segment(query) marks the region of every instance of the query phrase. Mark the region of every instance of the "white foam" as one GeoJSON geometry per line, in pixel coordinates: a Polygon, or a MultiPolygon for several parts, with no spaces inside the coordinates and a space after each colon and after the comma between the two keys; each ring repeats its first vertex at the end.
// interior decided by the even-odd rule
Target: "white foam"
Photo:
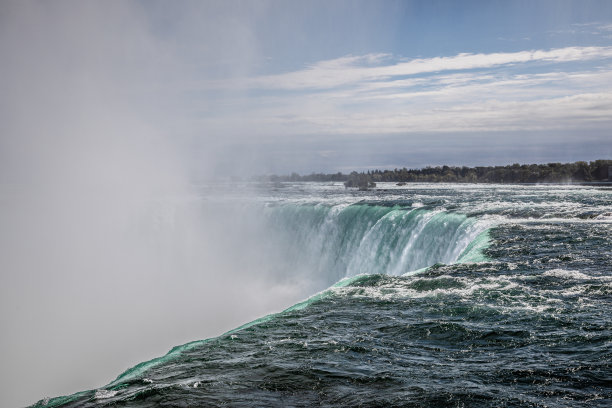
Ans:
{"type": "MultiPolygon", "coordinates": [[[[458,278],[447,275],[443,275],[433,279],[424,278],[424,280],[452,279],[461,285],[459,287],[455,286],[447,288],[437,288],[429,290],[420,290],[409,287],[405,287],[397,286],[397,282],[387,285],[372,287],[359,288],[351,287],[333,288],[334,292],[341,295],[345,294],[354,297],[367,297],[386,301],[390,300],[406,298],[424,298],[453,295],[466,298],[472,296],[480,290],[493,291],[491,290],[504,291],[519,287],[524,288],[506,277],[488,277],[485,279],[479,279],[475,281],[465,278],[458,278]]],[[[409,284],[416,282],[410,281],[409,284]]]]}
{"type": "Polygon", "coordinates": [[[606,214],[601,214],[597,216],[594,218],[595,220],[612,222],[612,213],[604,213],[606,214]]]}
{"type": "Polygon", "coordinates": [[[591,279],[591,277],[585,274],[578,271],[572,270],[557,269],[554,269],[546,271],[541,275],[546,276],[567,279],[582,280],[591,279]]]}
{"type": "Polygon", "coordinates": [[[105,399],[110,398],[114,396],[119,392],[115,390],[98,389],[95,393],[94,398],[97,399],[105,399]]]}

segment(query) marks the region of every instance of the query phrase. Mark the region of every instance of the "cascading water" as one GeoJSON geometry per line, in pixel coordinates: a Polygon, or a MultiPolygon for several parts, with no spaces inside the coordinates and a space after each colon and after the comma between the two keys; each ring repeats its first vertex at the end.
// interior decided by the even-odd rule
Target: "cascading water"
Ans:
{"type": "Polygon", "coordinates": [[[357,204],[332,206],[319,204],[286,204],[266,207],[264,212],[266,221],[271,227],[275,247],[280,249],[292,265],[300,265],[320,277],[324,277],[328,286],[342,278],[363,274],[377,274],[400,275],[439,263],[450,264],[458,261],[470,243],[492,225],[477,218],[438,209],[415,207],[408,205],[384,205],[355,203],[357,204]]]}

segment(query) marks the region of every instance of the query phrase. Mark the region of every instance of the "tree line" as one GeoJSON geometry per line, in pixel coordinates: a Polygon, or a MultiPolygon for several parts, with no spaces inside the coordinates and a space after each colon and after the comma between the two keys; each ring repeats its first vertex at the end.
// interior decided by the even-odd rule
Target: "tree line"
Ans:
{"type": "Polygon", "coordinates": [[[597,160],[589,162],[581,161],[569,163],[527,164],[515,164],[504,166],[493,166],[463,167],[447,166],[427,167],[420,169],[414,169],[374,170],[363,172],[352,172],[346,175],[340,172],[331,174],[317,173],[306,175],[293,174],[284,176],[268,176],[269,180],[274,182],[289,181],[311,181],[344,182],[347,187],[356,187],[364,189],[375,186],[375,182],[395,182],[399,183],[420,182],[481,183],[553,183],[609,181],[612,171],[612,160],[597,160]]]}

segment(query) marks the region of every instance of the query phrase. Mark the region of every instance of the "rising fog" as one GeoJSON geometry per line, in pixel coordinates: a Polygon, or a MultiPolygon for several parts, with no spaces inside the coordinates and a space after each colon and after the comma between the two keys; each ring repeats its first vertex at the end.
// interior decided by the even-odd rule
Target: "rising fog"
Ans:
{"type": "Polygon", "coordinates": [[[1,371],[0,405],[22,407],[46,396],[57,396],[102,386],[131,365],[163,354],[175,345],[216,335],[300,299],[304,295],[280,280],[277,285],[266,285],[260,252],[251,246],[262,230],[233,205],[209,199],[211,191],[193,183],[217,176],[216,169],[233,165],[231,157],[219,156],[223,135],[193,124],[197,113],[183,100],[194,78],[230,78],[248,71],[255,48],[246,16],[258,11],[247,5],[200,4],[189,12],[182,7],[176,10],[166,3],[150,3],[147,10],[135,2],[3,2],[0,6],[0,268],[1,371]]]}

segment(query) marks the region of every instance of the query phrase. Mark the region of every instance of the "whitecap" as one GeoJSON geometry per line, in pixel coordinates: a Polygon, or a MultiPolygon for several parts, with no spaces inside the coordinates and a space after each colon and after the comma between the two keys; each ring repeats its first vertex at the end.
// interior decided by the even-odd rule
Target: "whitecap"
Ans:
{"type": "Polygon", "coordinates": [[[105,399],[110,398],[114,396],[119,392],[115,390],[98,389],[95,393],[94,398],[97,399],[105,399]]]}
{"type": "Polygon", "coordinates": [[[591,279],[591,277],[585,274],[578,271],[572,270],[557,269],[554,269],[546,271],[541,275],[546,276],[567,279],[582,280],[591,279]]]}

